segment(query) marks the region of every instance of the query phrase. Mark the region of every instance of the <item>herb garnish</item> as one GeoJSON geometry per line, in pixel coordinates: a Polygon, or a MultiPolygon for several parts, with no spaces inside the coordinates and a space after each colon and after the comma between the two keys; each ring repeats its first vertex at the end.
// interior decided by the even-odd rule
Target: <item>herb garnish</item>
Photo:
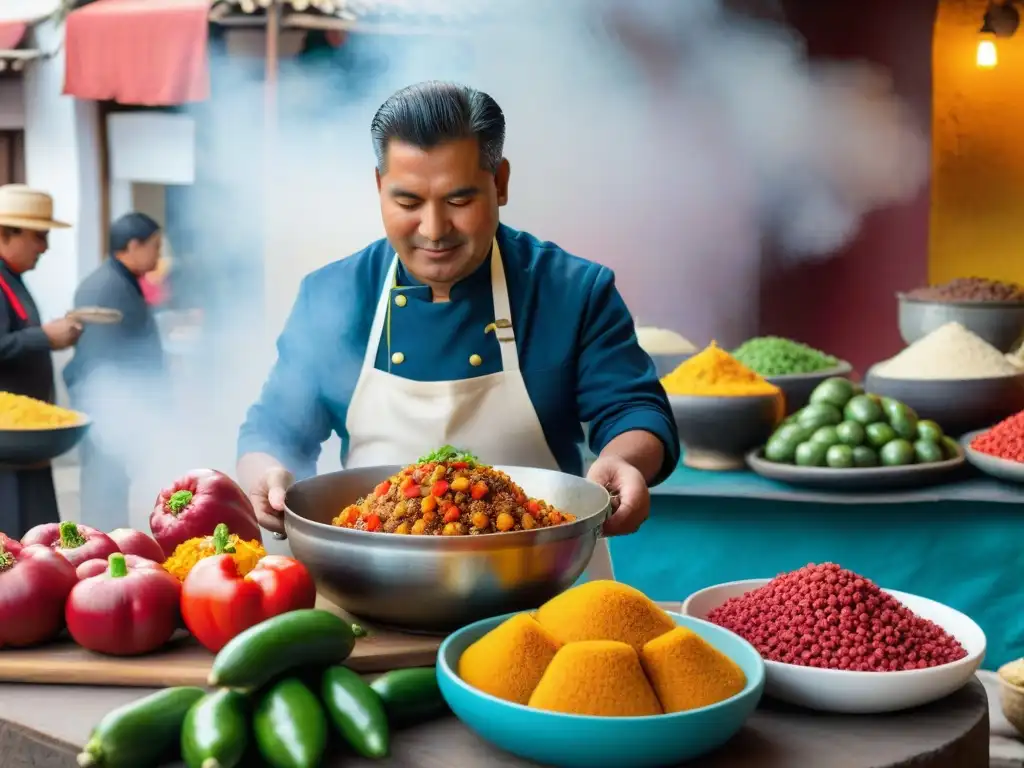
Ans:
{"type": "Polygon", "coordinates": [[[426,463],[446,463],[463,462],[472,467],[479,464],[477,457],[470,453],[456,448],[450,445],[445,445],[418,459],[417,463],[421,464],[426,463]]]}

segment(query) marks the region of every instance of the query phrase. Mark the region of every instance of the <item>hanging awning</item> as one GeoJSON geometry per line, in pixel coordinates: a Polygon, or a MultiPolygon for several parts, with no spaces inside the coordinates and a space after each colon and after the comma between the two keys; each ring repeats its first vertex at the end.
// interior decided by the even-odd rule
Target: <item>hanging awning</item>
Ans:
{"type": "Polygon", "coordinates": [[[28,22],[0,22],[0,51],[10,51],[18,48],[25,36],[28,30],[28,22]]]}
{"type": "Polygon", "coordinates": [[[205,100],[210,90],[207,52],[209,0],[98,0],[70,13],[66,19],[64,94],[91,100],[113,100],[125,105],[172,106],[205,100]]]}
{"type": "Polygon", "coordinates": [[[27,45],[26,41],[29,35],[32,25],[54,12],[53,0],[0,0],[0,73],[11,71],[19,72],[23,70],[27,63],[42,56],[41,52],[27,45]]]}

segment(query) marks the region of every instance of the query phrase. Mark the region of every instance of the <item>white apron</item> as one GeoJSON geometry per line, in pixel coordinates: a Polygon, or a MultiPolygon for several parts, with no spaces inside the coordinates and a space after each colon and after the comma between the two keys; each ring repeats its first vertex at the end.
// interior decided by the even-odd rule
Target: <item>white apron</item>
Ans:
{"type": "MultiPolygon", "coordinates": [[[[527,466],[559,471],[559,467],[547,443],[521,373],[517,346],[512,328],[510,304],[501,256],[495,239],[491,260],[491,286],[502,364],[501,372],[462,380],[428,382],[412,381],[374,367],[388,312],[401,312],[406,299],[394,304],[392,298],[398,259],[393,261],[376,308],[362,368],[349,405],[346,422],[350,445],[344,466],[352,468],[377,465],[404,465],[444,444],[472,448],[474,453],[497,465],[527,466]]],[[[600,538],[586,573],[590,579],[613,579],[610,552],[606,540],[600,538]]]]}

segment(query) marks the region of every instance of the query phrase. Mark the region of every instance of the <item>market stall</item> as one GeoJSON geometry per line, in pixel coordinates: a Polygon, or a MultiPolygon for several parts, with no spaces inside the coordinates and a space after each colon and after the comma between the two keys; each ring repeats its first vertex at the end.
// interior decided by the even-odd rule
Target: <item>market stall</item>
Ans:
{"type": "Polygon", "coordinates": [[[161,490],[146,531],[103,532],[70,522],[36,527],[19,542],[0,537],[0,710],[7,752],[32,763],[89,766],[159,766],[179,750],[189,768],[247,765],[257,752],[273,766],[366,765],[379,760],[410,766],[446,764],[551,765],[616,768],[621,765],[803,766],[843,757],[847,766],[986,766],[989,753],[988,695],[974,675],[985,653],[986,636],[968,615],[918,596],[881,590],[865,577],[833,564],[809,566],[764,583],[709,586],[682,603],[660,603],[621,581],[577,581],[589,562],[612,501],[605,489],[584,479],[543,470],[489,466],[446,445],[405,467],[367,467],[304,480],[290,488],[285,523],[292,556],[267,555],[247,496],[228,476],[209,470],[193,470],[161,490]],[[803,637],[779,629],[803,626],[803,637]]]}
{"type": "MultiPolygon", "coordinates": [[[[686,418],[677,417],[685,449],[703,448],[702,440],[740,439],[729,463],[700,468],[686,460],[666,483],[653,490],[652,517],[638,534],[611,541],[617,577],[660,600],[679,599],[709,584],[771,575],[828,559],[871,576],[885,587],[927,596],[968,613],[981,625],[990,640],[984,666],[992,670],[1024,653],[1024,623],[1013,607],[1024,557],[1016,543],[1024,528],[1019,512],[1024,496],[1018,453],[1022,435],[1019,420],[1009,421],[988,441],[989,467],[978,470],[969,444],[965,456],[930,466],[914,456],[915,432],[907,444],[871,447],[870,429],[885,437],[891,426],[847,425],[846,414],[817,423],[819,415],[806,411],[808,434],[821,429],[819,450],[808,444],[803,455],[772,465],[762,460],[775,480],[746,469],[744,453],[766,443],[778,420],[755,400],[771,400],[772,384],[784,391],[791,414],[805,405],[813,388],[829,377],[846,376],[840,359],[784,339],[759,339],[733,350],[732,359],[763,375],[762,388],[744,381],[715,385],[708,371],[723,372],[706,361],[700,378],[686,379],[686,363],[665,379],[667,391],[698,391],[695,381],[711,382],[684,402],[686,418]],[[741,425],[724,425],[725,408],[748,408],[741,425]],[[700,431],[701,415],[718,408],[713,421],[720,429],[700,431]],[[865,447],[869,463],[861,466],[854,460],[865,447]],[[878,475],[888,476],[897,487],[878,482],[878,475]],[[845,428],[854,436],[844,448],[845,428]],[[894,466],[871,469],[880,461],[894,466]],[[863,443],[855,436],[868,429],[863,443]]],[[[981,279],[963,279],[899,296],[900,330],[908,348],[866,372],[866,392],[904,402],[916,422],[934,421],[954,439],[971,430],[973,438],[1002,419],[1024,411],[1024,371],[1016,354],[1024,327],[1024,298],[1019,287],[981,279]]]]}
{"type": "MultiPolygon", "coordinates": [[[[352,468],[299,481],[288,490],[284,520],[288,554],[268,554],[249,496],[226,473],[191,470],[159,491],[146,530],[99,531],[70,521],[36,526],[17,541],[0,536],[0,689],[0,714],[23,758],[99,768],[160,766],[179,753],[188,768],[241,766],[259,757],[276,768],[396,760],[414,767],[456,755],[467,764],[556,765],[571,768],[655,768],[677,764],[786,766],[827,765],[841,752],[847,765],[984,766],[989,756],[989,699],[976,674],[983,663],[998,668],[1007,718],[1024,728],[1024,680],[1016,657],[1024,630],[1011,606],[1018,560],[1009,513],[1024,496],[1018,475],[1024,426],[1024,371],[979,322],[940,315],[910,331],[907,349],[855,380],[846,362],[788,339],[756,338],[730,352],[713,343],[696,354],[660,333],[663,349],[684,359],[663,378],[683,442],[683,465],[657,495],[653,517],[640,534],[612,541],[620,581],[580,579],[593,560],[614,501],[606,488],[587,479],[545,469],[491,466],[455,446],[441,446],[408,465],[352,468]],[[75,708],[75,717],[46,723],[49,695],[75,708]],[[957,404],[934,393],[956,392],[957,404]]],[[[35,431],[51,435],[88,425],[80,414],[56,411],[65,420],[35,431]]],[[[1018,303],[988,298],[984,318],[1018,303]]],[[[16,445],[28,432],[11,429],[0,435],[16,445]]]]}

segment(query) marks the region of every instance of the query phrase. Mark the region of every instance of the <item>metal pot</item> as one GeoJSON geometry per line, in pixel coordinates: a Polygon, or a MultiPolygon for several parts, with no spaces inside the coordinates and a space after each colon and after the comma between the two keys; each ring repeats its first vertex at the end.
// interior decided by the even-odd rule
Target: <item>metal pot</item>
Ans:
{"type": "Polygon", "coordinates": [[[287,493],[284,523],[292,554],[310,569],[320,592],[348,613],[380,625],[413,632],[444,633],[481,619],[536,607],[572,585],[586,569],[611,507],[608,490],[586,479],[549,470],[521,467],[499,467],[528,494],[576,516],[575,522],[545,529],[452,537],[374,533],[332,526],[329,522],[347,505],[371,492],[376,484],[400,471],[400,466],[380,466],[338,471],[295,483],[287,493]]]}

